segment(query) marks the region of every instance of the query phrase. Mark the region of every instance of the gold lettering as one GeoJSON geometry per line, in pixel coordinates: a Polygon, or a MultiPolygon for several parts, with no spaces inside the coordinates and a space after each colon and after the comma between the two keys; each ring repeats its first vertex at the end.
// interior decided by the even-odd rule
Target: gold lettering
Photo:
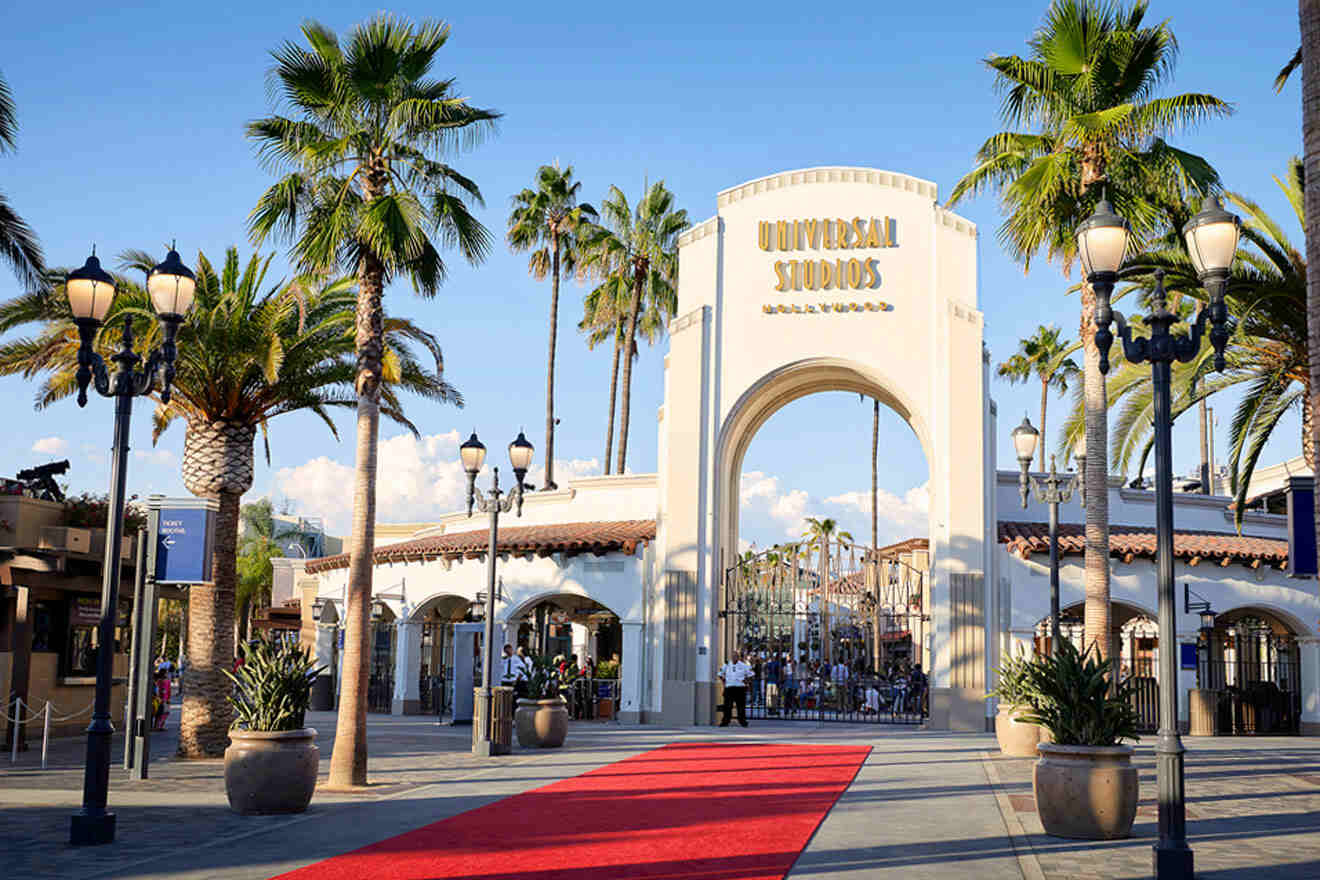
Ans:
{"type": "Polygon", "coordinates": [[[774,267],[778,280],[775,290],[779,292],[783,292],[788,290],[790,281],[786,275],[784,269],[785,264],[784,261],[776,261],[774,267]]]}
{"type": "Polygon", "coordinates": [[[777,311],[780,313],[788,313],[791,311],[788,306],[781,304],[777,306],[777,311]]]}
{"type": "Polygon", "coordinates": [[[802,282],[802,288],[812,290],[817,289],[815,268],[817,264],[812,260],[801,260],[802,282]]]}
{"type": "Polygon", "coordinates": [[[866,242],[866,247],[875,248],[883,247],[883,243],[880,237],[880,232],[879,221],[875,218],[871,218],[868,236],[866,242]]]}
{"type": "Polygon", "coordinates": [[[807,313],[817,313],[818,309],[815,305],[809,304],[806,308],[807,313]]]}
{"type": "Polygon", "coordinates": [[[850,230],[849,224],[844,219],[838,219],[835,221],[836,243],[836,248],[843,249],[850,247],[848,243],[848,234],[850,230]]]}
{"type": "Polygon", "coordinates": [[[848,274],[849,286],[854,289],[860,289],[862,286],[862,264],[859,259],[853,258],[848,261],[848,274]]]}
{"type": "Polygon", "coordinates": [[[829,219],[822,220],[823,232],[823,246],[827,249],[834,249],[833,230],[833,225],[829,219]]]}
{"type": "Polygon", "coordinates": [[[799,313],[797,314],[803,313],[803,307],[799,304],[794,304],[792,309],[794,313],[799,313]]]}
{"type": "Polygon", "coordinates": [[[821,260],[819,265],[820,273],[820,289],[830,289],[833,278],[832,265],[828,260],[821,260]]]}
{"type": "Polygon", "coordinates": [[[800,242],[800,236],[799,221],[794,219],[793,224],[793,245],[794,249],[798,249],[801,247],[800,242]]]}
{"type": "Polygon", "coordinates": [[[777,221],[777,242],[779,250],[790,250],[789,233],[789,227],[787,221],[777,221]]]}
{"type": "Polygon", "coordinates": [[[885,247],[896,247],[895,234],[896,231],[894,222],[887,215],[884,220],[885,247]]]}
{"type": "Polygon", "coordinates": [[[862,310],[860,304],[856,302],[849,302],[849,310],[853,312],[858,312],[862,310]]]}
{"type": "Polygon", "coordinates": [[[835,266],[835,277],[836,283],[835,285],[837,289],[846,289],[846,261],[843,259],[837,259],[835,266]]]}
{"type": "Polygon", "coordinates": [[[814,249],[818,247],[818,224],[816,220],[812,219],[803,221],[806,239],[804,247],[810,249],[814,249]]]}
{"type": "Polygon", "coordinates": [[[833,308],[836,313],[842,313],[848,311],[847,303],[838,302],[833,303],[833,308]]]}
{"type": "Polygon", "coordinates": [[[771,224],[767,221],[762,221],[758,223],[758,243],[761,249],[767,251],[771,250],[771,224]]]}
{"type": "Polygon", "coordinates": [[[864,225],[865,221],[859,217],[854,217],[852,222],[854,233],[854,239],[853,248],[860,248],[864,246],[865,238],[864,225]]]}
{"type": "Polygon", "coordinates": [[[789,287],[793,289],[800,289],[800,285],[798,268],[799,264],[799,260],[789,260],[788,265],[790,268],[790,276],[789,287]]]}
{"type": "Polygon", "coordinates": [[[868,289],[877,289],[880,285],[881,281],[881,277],[876,266],[876,260],[872,258],[865,261],[866,280],[864,285],[868,289]]]}
{"type": "Polygon", "coordinates": [[[763,304],[763,312],[767,314],[774,314],[776,311],[775,306],[771,304],[763,304]]]}

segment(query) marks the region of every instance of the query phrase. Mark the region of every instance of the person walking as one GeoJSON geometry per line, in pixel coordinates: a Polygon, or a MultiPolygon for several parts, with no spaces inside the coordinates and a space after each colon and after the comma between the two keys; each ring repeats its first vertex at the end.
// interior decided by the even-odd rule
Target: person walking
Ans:
{"type": "Polygon", "coordinates": [[[747,681],[752,677],[752,669],[743,659],[741,652],[735,651],[732,656],[732,660],[721,667],[719,677],[724,685],[724,701],[722,707],[724,717],[719,726],[728,726],[736,707],[739,724],[744,727],[748,726],[746,715],[747,681]]]}

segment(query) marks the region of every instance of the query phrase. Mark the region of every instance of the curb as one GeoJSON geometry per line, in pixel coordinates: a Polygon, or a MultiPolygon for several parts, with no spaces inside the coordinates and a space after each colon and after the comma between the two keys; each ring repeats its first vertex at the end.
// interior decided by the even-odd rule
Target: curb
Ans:
{"type": "Polygon", "coordinates": [[[1003,787],[1002,781],[994,764],[992,755],[987,751],[980,754],[981,766],[994,793],[999,811],[1024,880],[1044,880],[1045,876],[1029,839],[1003,787]]]}

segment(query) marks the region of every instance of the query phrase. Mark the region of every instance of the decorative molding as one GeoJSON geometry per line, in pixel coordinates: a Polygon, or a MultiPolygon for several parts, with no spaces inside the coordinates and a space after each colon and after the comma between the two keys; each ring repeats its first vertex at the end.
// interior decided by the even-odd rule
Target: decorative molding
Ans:
{"type": "Polygon", "coordinates": [[[948,304],[950,313],[954,318],[965,321],[975,326],[981,326],[983,318],[982,312],[972,307],[962,303],[950,300],[948,304]]]}
{"type": "Polygon", "coordinates": [[[937,185],[933,182],[885,170],[856,167],[819,167],[784,172],[753,180],[720,192],[717,197],[717,205],[721,208],[752,197],[774,190],[803,185],[827,183],[859,183],[875,185],[912,193],[929,198],[933,201],[938,198],[937,185]]]}
{"type": "Polygon", "coordinates": [[[678,245],[680,249],[690,244],[717,233],[720,227],[720,219],[717,215],[689,228],[681,233],[678,239],[678,245]]]}
{"type": "Polygon", "coordinates": [[[710,307],[703,305],[683,315],[676,318],[670,322],[669,333],[671,337],[688,328],[705,320],[706,313],[710,307]]]}
{"type": "Polygon", "coordinates": [[[978,235],[977,229],[975,225],[937,204],[934,207],[936,224],[949,228],[975,239],[978,235]]]}

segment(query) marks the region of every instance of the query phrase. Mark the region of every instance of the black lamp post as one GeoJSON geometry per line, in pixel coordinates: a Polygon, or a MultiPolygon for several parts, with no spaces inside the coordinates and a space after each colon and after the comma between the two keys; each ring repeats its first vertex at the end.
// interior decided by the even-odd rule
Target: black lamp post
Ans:
{"type": "Polygon", "coordinates": [[[1025,415],[1023,422],[1013,430],[1011,434],[1020,465],[1019,489],[1022,507],[1027,508],[1029,495],[1034,495],[1037,502],[1049,506],[1050,573],[1050,610],[1051,654],[1057,653],[1060,641],[1060,607],[1058,513],[1059,505],[1068,503],[1082,483],[1083,475],[1057,474],[1055,464],[1055,457],[1051,454],[1049,476],[1041,478],[1032,477],[1029,471],[1040,435],[1025,415]]]}
{"type": "Polygon", "coordinates": [[[165,335],[161,347],[150,352],[145,363],[133,349],[131,315],[125,318],[120,350],[111,357],[116,369],[110,372],[93,344],[115,295],[114,279],[102,269],[95,253],[66,279],[66,293],[80,339],[77,375],[79,407],[86,405],[89,384],[103,397],[113,397],[116,403],[97,652],[94,706],[88,735],[82,808],[71,817],[70,842],[74,845],[105,844],[115,840],[116,814],[106,811],[113,728],[110,717],[115,625],[124,511],[129,432],[133,397],[149,395],[159,387],[161,400],[168,403],[174,371],[176,333],[192,303],[196,278],[172,248],[164,261],[147,272],[147,290],[165,335]]]}
{"type": "Polygon", "coordinates": [[[1101,373],[1108,373],[1108,355],[1114,337],[1109,324],[1117,322],[1125,358],[1132,363],[1150,362],[1152,369],[1154,399],[1153,440],[1155,448],[1160,721],[1156,746],[1159,793],[1159,841],[1152,852],[1156,878],[1193,878],[1193,854],[1186,840],[1184,789],[1184,751],[1178,731],[1176,603],[1173,574],[1173,521],[1170,392],[1171,363],[1189,361],[1197,355],[1208,322],[1217,371],[1224,370],[1224,351],[1229,335],[1224,294],[1241,223],[1211,196],[1182,230],[1191,260],[1209,296],[1209,304],[1199,311],[1187,334],[1175,336],[1170,328],[1181,319],[1167,309],[1162,272],[1157,271],[1151,311],[1145,320],[1151,335],[1134,338],[1124,317],[1110,308],[1110,297],[1127,247],[1128,225],[1103,197],[1094,214],[1078,227],[1077,245],[1087,279],[1096,292],[1095,338],[1099,351],[1101,373]]]}
{"type": "Polygon", "coordinates": [[[488,551],[488,587],[485,593],[485,611],[482,683],[478,693],[478,701],[483,710],[482,727],[472,746],[473,754],[485,757],[497,754],[493,740],[493,669],[495,662],[494,631],[495,602],[497,593],[496,570],[499,514],[516,508],[517,515],[521,516],[524,479],[533,459],[534,449],[522,431],[509,446],[509,456],[515,476],[515,485],[508,495],[503,497],[498,483],[498,468],[493,468],[493,484],[487,495],[477,492],[475,480],[485,460],[486,450],[474,431],[470,438],[460,446],[460,456],[468,478],[467,511],[470,517],[474,507],[490,516],[488,551]]]}

